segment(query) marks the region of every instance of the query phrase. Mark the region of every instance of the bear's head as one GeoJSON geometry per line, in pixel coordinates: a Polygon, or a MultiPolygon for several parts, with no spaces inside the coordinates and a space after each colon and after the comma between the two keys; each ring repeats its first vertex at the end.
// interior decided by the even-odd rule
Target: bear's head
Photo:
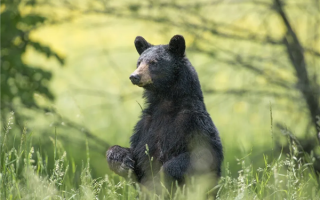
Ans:
{"type": "Polygon", "coordinates": [[[183,59],[184,59],[185,55],[185,41],[182,35],[174,35],[171,39],[168,45],[152,45],[146,41],[143,37],[137,36],[134,42],[137,50],[140,56],[137,62],[137,69],[130,75],[130,79],[133,84],[147,89],[151,89],[164,88],[172,86],[176,80],[175,77],[183,59]]]}

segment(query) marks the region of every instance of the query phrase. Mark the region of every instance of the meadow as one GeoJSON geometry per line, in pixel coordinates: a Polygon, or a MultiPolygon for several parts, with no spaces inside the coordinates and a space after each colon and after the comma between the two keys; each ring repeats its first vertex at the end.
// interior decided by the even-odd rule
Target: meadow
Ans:
{"type": "Polygon", "coordinates": [[[237,173],[232,175],[229,169],[229,162],[225,162],[224,173],[218,185],[213,187],[208,186],[205,181],[192,181],[188,184],[173,191],[163,186],[161,194],[151,193],[147,193],[141,189],[139,185],[127,179],[117,177],[113,174],[93,178],[92,174],[90,156],[90,151],[87,140],[85,149],[86,159],[80,164],[75,162],[61,144],[56,133],[54,138],[51,138],[51,146],[53,155],[44,154],[41,148],[32,146],[33,137],[32,133],[22,132],[20,140],[15,135],[13,143],[19,143],[18,147],[8,145],[8,139],[11,133],[10,131],[13,126],[14,113],[11,113],[8,123],[1,135],[0,139],[2,161],[1,165],[0,182],[0,193],[1,199],[191,199],[206,199],[207,195],[213,192],[217,194],[215,199],[320,199],[318,177],[315,173],[312,166],[313,158],[299,151],[298,144],[294,142],[290,143],[290,152],[286,154],[281,153],[276,157],[269,157],[263,154],[264,166],[254,170],[253,165],[244,158],[236,160],[241,169],[237,173]],[[53,168],[49,170],[49,156],[53,156],[53,168]],[[202,189],[210,187],[209,191],[202,189]]]}

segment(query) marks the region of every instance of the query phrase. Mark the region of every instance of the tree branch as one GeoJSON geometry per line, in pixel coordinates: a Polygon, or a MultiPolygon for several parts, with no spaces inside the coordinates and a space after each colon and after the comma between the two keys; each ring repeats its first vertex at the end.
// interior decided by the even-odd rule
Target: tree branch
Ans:
{"type": "MultiPolygon", "coordinates": [[[[310,114],[316,130],[320,129],[319,125],[317,123],[317,116],[320,116],[319,93],[316,89],[320,87],[316,85],[311,85],[309,78],[304,55],[304,52],[301,44],[289,21],[288,17],[283,8],[283,4],[281,0],[274,0],[275,9],[281,18],[287,30],[287,31],[283,39],[283,42],[287,50],[288,57],[292,64],[296,72],[296,75],[298,79],[298,88],[302,94],[304,98],[309,109],[310,114]]],[[[317,135],[319,141],[320,143],[320,137],[317,135]]]]}

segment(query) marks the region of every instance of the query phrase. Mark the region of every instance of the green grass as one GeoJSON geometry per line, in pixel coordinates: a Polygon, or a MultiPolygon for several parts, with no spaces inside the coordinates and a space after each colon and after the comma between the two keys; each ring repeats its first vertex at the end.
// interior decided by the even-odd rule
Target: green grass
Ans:
{"type": "MultiPolygon", "coordinates": [[[[25,130],[21,134],[20,140],[16,146],[8,144],[17,144],[18,137],[10,135],[14,115],[12,112],[7,125],[1,133],[0,138],[1,155],[0,172],[0,195],[1,199],[146,199],[147,195],[145,191],[132,181],[113,175],[105,175],[105,177],[92,178],[90,166],[90,154],[88,142],[86,142],[86,160],[79,165],[79,163],[75,163],[73,158],[68,157],[68,153],[64,149],[59,143],[59,139],[56,134],[52,141],[53,155],[46,155],[40,148],[33,146],[32,140],[33,136],[25,130]],[[50,162],[54,162],[52,170],[49,168],[50,162]],[[53,156],[53,161],[48,158],[53,156]],[[9,141],[11,137],[13,141],[9,141]]],[[[236,160],[241,167],[237,176],[230,174],[228,162],[224,167],[225,174],[221,179],[217,187],[207,185],[205,181],[196,181],[192,178],[190,183],[180,188],[174,192],[162,188],[162,195],[154,194],[149,194],[152,199],[204,199],[207,193],[217,193],[216,199],[320,199],[319,186],[319,179],[315,174],[312,167],[312,162],[313,158],[298,151],[296,143],[290,143],[290,151],[287,155],[281,154],[275,158],[269,158],[264,155],[265,167],[254,170],[254,164],[248,158],[249,156],[236,160]]],[[[106,165],[105,161],[100,164],[106,165]]]]}

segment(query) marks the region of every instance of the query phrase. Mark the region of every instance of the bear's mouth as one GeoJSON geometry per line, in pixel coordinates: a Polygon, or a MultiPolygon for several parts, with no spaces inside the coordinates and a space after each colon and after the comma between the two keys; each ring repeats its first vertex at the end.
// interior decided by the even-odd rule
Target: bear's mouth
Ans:
{"type": "Polygon", "coordinates": [[[132,78],[132,76],[130,76],[130,79],[133,85],[135,85],[139,87],[143,87],[149,84],[149,83],[142,82],[139,80],[135,80],[137,79],[132,78]]]}
{"type": "Polygon", "coordinates": [[[144,84],[135,84],[139,87],[144,87],[144,84]]]}
{"type": "Polygon", "coordinates": [[[139,87],[143,87],[144,88],[152,85],[152,83],[140,83],[136,84],[133,85],[137,85],[139,87]]]}
{"type": "Polygon", "coordinates": [[[151,77],[150,78],[149,74],[141,74],[143,75],[133,73],[133,74],[129,75],[131,76],[129,77],[132,83],[132,84],[136,85],[140,87],[145,87],[143,86],[149,85],[153,83],[151,77]]]}

